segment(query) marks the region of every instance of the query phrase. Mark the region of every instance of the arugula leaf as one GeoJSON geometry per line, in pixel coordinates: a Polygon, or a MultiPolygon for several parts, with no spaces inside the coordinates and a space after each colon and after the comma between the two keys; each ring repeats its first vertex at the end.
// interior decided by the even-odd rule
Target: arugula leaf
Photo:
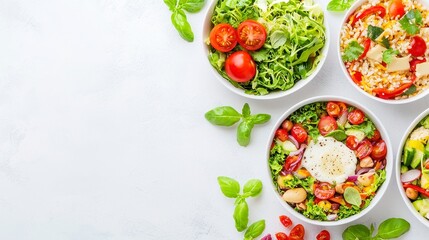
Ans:
{"type": "Polygon", "coordinates": [[[328,11],[340,12],[344,11],[350,8],[350,7],[355,0],[332,0],[328,3],[327,8],[328,11]]]}
{"type": "Polygon", "coordinates": [[[349,43],[345,49],[344,53],[342,57],[342,58],[344,62],[350,62],[355,60],[359,58],[359,57],[364,51],[364,47],[359,44],[356,40],[353,40],[353,41],[349,43]]]}
{"type": "Polygon", "coordinates": [[[388,49],[383,52],[383,54],[382,61],[388,64],[389,64],[393,61],[393,57],[395,57],[398,53],[399,55],[399,51],[397,50],[392,49],[388,49]]]}
{"type": "Polygon", "coordinates": [[[368,38],[369,38],[374,41],[384,32],[384,29],[376,26],[369,25],[367,30],[367,34],[368,38]]]}
{"type": "Polygon", "coordinates": [[[387,37],[383,37],[381,43],[385,48],[389,49],[390,47],[390,43],[387,37]]]}
{"type": "Polygon", "coordinates": [[[409,11],[399,20],[399,24],[400,22],[402,28],[409,34],[413,35],[418,33],[420,29],[419,26],[420,24],[421,26],[423,22],[421,12],[415,9],[409,11]]]}

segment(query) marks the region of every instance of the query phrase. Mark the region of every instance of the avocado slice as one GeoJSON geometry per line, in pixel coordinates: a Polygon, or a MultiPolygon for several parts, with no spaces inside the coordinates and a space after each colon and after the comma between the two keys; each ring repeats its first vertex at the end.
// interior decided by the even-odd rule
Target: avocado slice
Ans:
{"type": "Polygon", "coordinates": [[[423,160],[425,155],[424,152],[417,149],[415,149],[415,153],[411,163],[411,167],[413,168],[417,168],[421,163],[423,160]]]}
{"type": "Polygon", "coordinates": [[[363,140],[365,137],[365,133],[363,131],[355,129],[349,129],[345,131],[345,133],[347,136],[351,135],[356,137],[357,138],[359,142],[363,140]]]}
{"type": "Polygon", "coordinates": [[[429,199],[420,199],[413,202],[413,204],[414,208],[423,216],[425,217],[429,212],[429,199]]]}
{"type": "Polygon", "coordinates": [[[403,160],[403,164],[406,166],[409,166],[411,163],[414,157],[416,150],[413,148],[408,147],[406,146],[404,150],[403,160]]]}

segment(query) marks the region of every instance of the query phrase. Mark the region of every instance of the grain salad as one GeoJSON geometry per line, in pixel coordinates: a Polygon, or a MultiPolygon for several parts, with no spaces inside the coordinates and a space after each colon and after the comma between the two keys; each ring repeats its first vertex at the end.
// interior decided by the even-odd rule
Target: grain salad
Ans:
{"type": "Polygon", "coordinates": [[[340,49],[343,62],[353,82],[366,92],[376,97],[393,100],[406,99],[420,94],[429,87],[429,51],[427,47],[429,40],[429,9],[419,1],[413,0],[369,0],[352,13],[340,31],[340,49]]]}

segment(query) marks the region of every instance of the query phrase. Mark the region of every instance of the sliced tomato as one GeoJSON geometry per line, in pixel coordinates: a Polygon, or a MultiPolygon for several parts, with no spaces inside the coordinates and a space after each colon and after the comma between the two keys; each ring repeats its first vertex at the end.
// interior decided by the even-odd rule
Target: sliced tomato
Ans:
{"type": "Polygon", "coordinates": [[[236,46],[237,42],[237,34],[235,29],[229,24],[225,23],[222,23],[217,25],[211,30],[210,35],[210,43],[212,47],[221,52],[228,52],[230,51],[236,46]]]}
{"type": "Polygon", "coordinates": [[[351,124],[356,125],[358,125],[364,122],[365,114],[359,109],[353,109],[348,115],[348,120],[351,124]]]}
{"type": "Polygon", "coordinates": [[[364,10],[361,12],[356,14],[353,19],[351,23],[352,27],[357,21],[362,20],[368,16],[373,14],[377,14],[378,15],[382,18],[384,17],[386,13],[386,9],[382,6],[380,5],[376,5],[378,6],[373,6],[369,8],[364,10]]]}
{"type": "Polygon", "coordinates": [[[335,189],[328,183],[324,182],[317,185],[314,191],[314,195],[319,199],[324,200],[326,200],[333,197],[335,193],[335,189]]]}
{"type": "Polygon", "coordinates": [[[412,56],[417,57],[424,56],[425,52],[426,52],[427,46],[425,40],[419,36],[413,36],[411,40],[411,42],[410,47],[408,51],[412,56]]]}
{"type": "Polygon", "coordinates": [[[237,82],[247,82],[251,80],[255,76],[256,72],[256,66],[250,54],[244,51],[237,51],[227,57],[225,64],[225,71],[228,76],[233,80],[237,82]]]}
{"type": "Polygon", "coordinates": [[[416,65],[427,61],[426,60],[425,58],[423,59],[414,59],[410,61],[410,71],[412,72],[416,72],[416,65]]]}
{"type": "Polygon", "coordinates": [[[338,106],[340,107],[340,111],[342,112],[347,110],[347,105],[345,103],[341,102],[337,102],[338,106]]]}
{"type": "Polygon", "coordinates": [[[389,6],[389,16],[393,19],[398,19],[402,17],[405,13],[405,8],[403,2],[402,4],[402,0],[392,0],[389,6]]]}
{"type": "Polygon", "coordinates": [[[277,239],[278,240],[289,240],[289,238],[286,233],[280,232],[276,233],[275,235],[277,239]]]}
{"type": "Polygon", "coordinates": [[[350,75],[354,83],[358,84],[356,85],[361,85],[362,80],[362,76],[363,76],[361,72],[357,71],[351,74],[350,75]]]}
{"type": "Polygon", "coordinates": [[[301,162],[302,154],[298,154],[300,155],[290,156],[286,157],[286,159],[283,167],[286,172],[292,172],[296,171],[299,167],[301,162]]]}
{"type": "Polygon", "coordinates": [[[292,221],[289,217],[285,215],[281,215],[280,217],[279,215],[279,219],[283,226],[285,226],[287,228],[291,226],[292,226],[292,221]]]}
{"type": "Polygon", "coordinates": [[[362,141],[358,144],[357,150],[356,148],[356,156],[360,159],[362,159],[370,155],[373,149],[372,144],[369,142],[370,141],[366,139],[362,141]]]}
{"type": "Polygon", "coordinates": [[[341,110],[338,104],[334,102],[328,102],[326,109],[328,113],[331,117],[338,117],[340,113],[341,110]]]}
{"type": "Polygon", "coordinates": [[[331,116],[325,116],[321,118],[318,124],[318,128],[321,134],[324,136],[329,133],[338,128],[338,126],[336,120],[331,116]]]}
{"type": "Polygon", "coordinates": [[[370,38],[366,38],[364,41],[364,50],[362,54],[360,55],[358,59],[360,60],[366,57],[367,54],[370,48],[371,44],[371,40],[370,38]]]}
{"type": "Polygon", "coordinates": [[[379,140],[381,137],[379,130],[375,130],[373,136],[370,138],[368,139],[372,142],[375,142],[379,140]]]}
{"type": "Polygon", "coordinates": [[[296,224],[298,225],[294,226],[290,233],[289,238],[291,240],[304,240],[305,230],[302,224],[296,224]]]}
{"type": "Polygon", "coordinates": [[[371,154],[371,158],[375,160],[381,160],[385,158],[387,153],[387,148],[386,144],[383,140],[379,140],[373,147],[371,154]]]}
{"type": "Polygon", "coordinates": [[[346,140],[346,145],[349,149],[354,150],[356,150],[359,142],[358,143],[358,139],[355,136],[351,135],[349,135],[346,140]]]}
{"type": "Polygon", "coordinates": [[[296,124],[292,127],[291,131],[291,135],[300,143],[301,143],[305,142],[308,136],[308,135],[305,129],[301,126],[297,124],[296,124]]]}
{"type": "Polygon", "coordinates": [[[330,240],[330,234],[327,230],[323,230],[316,236],[316,240],[330,240]]]}
{"type": "Polygon", "coordinates": [[[278,129],[277,129],[275,133],[275,137],[279,139],[279,140],[283,142],[287,140],[288,138],[288,131],[286,129],[280,128],[278,129]]]}
{"type": "Polygon", "coordinates": [[[383,99],[390,99],[395,98],[395,97],[400,95],[406,91],[413,83],[412,82],[410,83],[405,83],[401,85],[397,88],[393,90],[388,90],[384,88],[377,88],[372,90],[377,96],[383,99]]]}
{"type": "Polygon", "coordinates": [[[256,50],[260,49],[264,44],[266,39],[266,31],[263,25],[260,23],[256,21],[252,20],[246,20],[239,25],[237,29],[238,42],[241,46],[247,50],[253,51],[256,50]]]}

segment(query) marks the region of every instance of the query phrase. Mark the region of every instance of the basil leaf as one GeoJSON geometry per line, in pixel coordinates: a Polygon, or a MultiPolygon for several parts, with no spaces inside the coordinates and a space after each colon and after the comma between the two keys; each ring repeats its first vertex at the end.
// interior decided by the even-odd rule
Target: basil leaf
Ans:
{"type": "Polygon", "coordinates": [[[326,137],[332,137],[337,140],[340,141],[346,140],[347,136],[343,130],[335,130],[333,131],[332,131],[327,134],[326,133],[326,137]]]}
{"type": "Polygon", "coordinates": [[[358,225],[354,225],[349,227],[343,232],[342,236],[343,240],[371,240],[370,231],[365,225],[359,224],[358,225]]]}
{"type": "Polygon", "coordinates": [[[174,11],[176,7],[177,3],[177,0],[164,0],[164,3],[168,6],[170,11],[174,11]]]}
{"type": "Polygon", "coordinates": [[[350,62],[355,60],[359,58],[359,57],[364,51],[364,47],[359,44],[356,40],[354,40],[348,44],[344,51],[344,53],[342,56],[342,60],[345,62],[350,62]]]}
{"type": "Polygon", "coordinates": [[[360,206],[362,202],[362,200],[360,194],[358,190],[352,187],[347,187],[344,192],[344,198],[347,203],[357,206],[360,206]]]}
{"type": "Polygon", "coordinates": [[[383,54],[382,61],[388,64],[389,64],[393,61],[393,57],[395,57],[398,53],[399,55],[399,51],[397,50],[392,49],[388,49],[383,52],[383,54]]]}
{"type": "Polygon", "coordinates": [[[246,118],[250,116],[251,112],[250,108],[248,103],[245,103],[242,109],[242,114],[244,118],[246,118]]]}
{"type": "Polygon", "coordinates": [[[181,37],[185,40],[191,43],[194,39],[194,35],[191,28],[184,11],[180,9],[175,9],[171,16],[171,20],[174,26],[179,33],[181,37]]]}
{"type": "Polygon", "coordinates": [[[246,201],[240,201],[235,207],[233,217],[235,221],[235,226],[238,232],[242,232],[243,231],[247,228],[248,222],[248,213],[249,211],[248,206],[246,201]]]}
{"type": "Polygon", "coordinates": [[[209,111],[205,114],[205,118],[211,123],[215,125],[226,126],[231,126],[238,122],[241,118],[241,114],[239,113],[233,108],[229,106],[220,106],[222,107],[217,107],[209,111]]]}
{"type": "Polygon", "coordinates": [[[243,188],[243,197],[247,197],[249,196],[254,197],[260,194],[262,190],[262,186],[263,186],[261,181],[257,179],[252,179],[245,183],[245,184],[243,188]]]}
{"type": "Polygon", "coordinates": [[[237,142],[242,146],[247,146],[250,142],[250,140],[251,132],[254,126],[254,124],[253,122],[248,120],[244,120],[238,125],[237,132],[237,142]]]}
{"type": "Polygon", "coordinates": [[[205,4],[205,0],[179,0],[179,5],[180,7],[188,12],[193,13],[195,13],[199,11],[203,8],[205,4]]]}
{"type": "Polygon", "coordinates": [[[367,30],[367,34],[368,38],[369,38],[374,41],[384,32],[384,29],[376,26],[369,25],[367,30]]]}
{"type": "Polygon", "coordinates": [[[348,9],[354,1],[355,0],[332,0],[328,3],[327,8],[328,11],[340,12],[344,11],[348,9]]]}
{"type": "Polygon", "coordinates": [[[383,37],[381,43],[385,48],[389,49],[390,47],[390,43],[387,37],[383,37]]]}
{"type": "Polygon", "coordinates": [[[396,238],[402,235],[407,232],[410,228],[410,224],[405,220],[401,218],[391,218],[382,222],[378,228],[378,234],[375,236],[383,239],[387,239],[396,238]]]}
{"type": "Polygon", "coordinates": [[[219,176],[217,179],[222,192],[226,197],[230,198],[234,198],[238,197],[240,191],[240,187],[239,183],[235,180],[231,178],[223,176],[219,176]]]}
{"type": "Polygon", "coordinates": [[[257,114],[252,116],[251,117],[251,121],[255,124],[263,124],[267,122],[271,119],[271,116],[268,114],[257,114]]]}
{"type": "Polygon", "coordinates": [[[413,35],[418,33],[420,29],[419,26],[420,25],[423,23],[422,16],[420,12],[420,11],[414,9],[409,11],[399,20],[399,24],[400,23],[402,28],[409,34],[413,35]]]}
{"type": "Polygon", "coordinates": [[[250,225],[248,229],[246,230],[245,235],[244,234],[245,239],[253,239],[261,235],[265,228],[265,220],[260,220],[250,225]]]}
{"type": "Polygon", "coordinates": [[[404,95],[408,95],[412,94],[416,92],[416,87],[414,84],[410,86],[403,94],[404,95]]]}

